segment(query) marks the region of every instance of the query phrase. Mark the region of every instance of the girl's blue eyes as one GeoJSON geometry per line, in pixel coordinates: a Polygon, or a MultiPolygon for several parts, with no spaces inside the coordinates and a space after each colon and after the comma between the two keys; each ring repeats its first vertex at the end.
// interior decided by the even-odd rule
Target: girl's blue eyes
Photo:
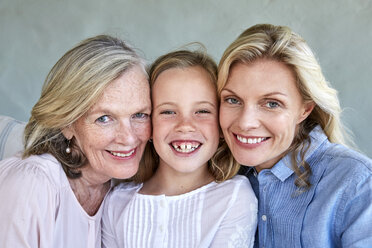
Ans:
{"type": "Polygon", "coordinates": [[[206,110],[200,110],[198,111],[196,112],[198,113],[203,114],[212,113],[210,111],[206,110]]]}
{"type": "MultiPolygon", "coordinates": [[[[177,113],[174,111],[167,110],[165,111],[161,111],[160,114],[163,115],[172,115],[177,113]]],[[[207,110],[201,109],[203,110],[199,110],[194,113],[201,114],[203,114],[212,113],[208,110],[207,110]]]]}
{"type": "Polygon", "coordinates": [[[165,111],[160,112],[160,114],[170,115],[171,114],[176,114],[174,113],[176,112],[167,110],[165,111]]]}

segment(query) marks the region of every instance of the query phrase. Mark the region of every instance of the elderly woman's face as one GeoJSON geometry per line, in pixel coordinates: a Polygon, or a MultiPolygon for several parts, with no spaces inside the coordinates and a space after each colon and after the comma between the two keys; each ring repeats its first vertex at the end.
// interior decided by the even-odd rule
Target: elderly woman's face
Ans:
{"type": "Polygon", "coordinates": [[[113,178],[128,178],[132,176],[137,172],[139,163],[146,144],[151,134],[151,119],[150,121],[151,108],[150,93],[148,81],[143,71],[140,67],[134,67],[108,85],[102,96],[94,106],[82,117],[73,124],[70,130],[78,145],[86,156],[90,164],[83,171],[83,175],[88,175],[106,180],[113,178]],[[87,170],[94,173],[86,173],[87,170]]]}
{"type": "Polygon", "coordinates": [[[244,165],[251,166],[255,166],[258,171],[267,168],[271,168],[274,164],[280,160],[290,146],[294,138],[298,124],[304,120],[310,113],[313,107],[312,103],[304,104],[299,91],[296,86],[296,79],[294,74],[288,66],[280,62],[269,60],[259,60],[249,64],[238,63],[231,68],[229,77],[225,86],[221,92],[220,121],[221,127],[226,141],[233,155],[238,162],[244,165]]]}

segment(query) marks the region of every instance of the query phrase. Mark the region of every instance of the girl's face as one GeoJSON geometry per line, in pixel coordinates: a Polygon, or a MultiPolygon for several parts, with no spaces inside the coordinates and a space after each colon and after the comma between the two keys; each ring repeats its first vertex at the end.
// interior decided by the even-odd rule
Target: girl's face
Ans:
{"type": "Polygon", "coordinates": [[[151,122],[150,118],[151,110],[150,92],[149,85],[146,75],[141,68],[138,66],[131,69],[109,84],[104,91],[101,97],[84,116],[80,117],[73,125],[63,130],[65,137],[69,139],[74,138],[77,145],[88,159],[89,164],[83,168],[83,176],[89,176],[90,180],[95,180],[99,182],[104,182],[112,178],[128,178],[132,176],[137,172],[139,163],[146,144],[151,134],[151,122]]]}
{"type": "Polygon", "coordinates": [[[258,60],[248,64],[239,63],[232,66],[227,82],[221,92],[220,121],[221,127],[226,141],[236,160],[241,164],[249,166],[254,166],[259,171],[266,168],[270,168],[276,163],[285,155],[295,136],[297,127],[312,111],[314,104],[312,103],[305,104],[299,91],[296,86],[296,78],[293,72],[288,66],[283,63],[271,60],[258,60]]]}
{"type": "Polygon", "coordinates": [[[160,74],[154,83],[152,91],[153,109],[152,115],[153,133],[153,144],[160,158],[159,167],[162,166],[171,170],[177,173],[194,173],[206,169],[208,161],[216,151],[219,142],[218,105],[216,89],[207,72],[202,68],[198,66],[186,68],[173,68],[165,71],[160,74]]]}

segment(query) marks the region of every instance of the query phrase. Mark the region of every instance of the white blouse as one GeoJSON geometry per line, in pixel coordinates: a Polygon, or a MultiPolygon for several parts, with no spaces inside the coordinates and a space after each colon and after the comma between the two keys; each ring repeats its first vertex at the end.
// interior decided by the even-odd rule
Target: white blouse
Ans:
{"type": "Polygon", "coordinates": [[[66,175],[60,164],[52,155],[45,154],[38,156],[32,156],[23,160],[18,157],[13,157],[0,161],[0,247],[35,248],[87,248],[100,247],[101,239],[100,219],[102,215],[103,203],[95,216],[89,216],[80,205],[71,188],[66,175]]]}
{"type": "Polygon", "coordinates": [[[142,248],[149,247],[153,248],[168,247],[186,248],[195,247],[211,247],[226,248],[253,247],[254,238],[257,222],[257,200],[248,180],[242,176],[236,176],[232,179],[221,183],[213,182],[191,192],[177,196],[153,195],[144,195],[137,192],[141,189],[142,184],[127,183],[118,185],[108,196],[105,204],[102,222],[102,247],[112,248],[119,247],[142,248]]]}

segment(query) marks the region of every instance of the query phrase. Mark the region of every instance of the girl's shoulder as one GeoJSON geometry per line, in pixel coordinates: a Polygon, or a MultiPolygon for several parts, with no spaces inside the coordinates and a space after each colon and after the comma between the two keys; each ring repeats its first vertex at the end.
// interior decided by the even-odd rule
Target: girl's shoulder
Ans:
{"type": "Polygon", "coordinates": [[[248,190],[248,191],[252,190],[252,188],[249,180],[245,176],[241,175],[235,175],[234,177],[228,180],[218,183],[217,183],[213,186],[218,190],[226,189],[227,190],[234,190],[232,189],[240,190],[244,190],[242,191],[248,190]]]}
{"type": "Polygon", "coordinates": [[[107,201],[110,202],[126,202],[130,200],[141,188],[143,185],[142,183],[140,184],[132,182],[122,182],[114,187],[108,195],[107,197],[107,201]]]}
{"type": "Polygon", "coordinates": [[[256,201],[256,198],[252,187],[249,180],[244,176],[240,175],[237,175],[232,178],[228,180],[219,183],[215,183],[213,186],[208,189],[208,194],[212,197],[222,197],[226,199],[231,198],[229,199],[233,200],[237,198],[241,199],[241,200],[249,202],[256,201]]]}

